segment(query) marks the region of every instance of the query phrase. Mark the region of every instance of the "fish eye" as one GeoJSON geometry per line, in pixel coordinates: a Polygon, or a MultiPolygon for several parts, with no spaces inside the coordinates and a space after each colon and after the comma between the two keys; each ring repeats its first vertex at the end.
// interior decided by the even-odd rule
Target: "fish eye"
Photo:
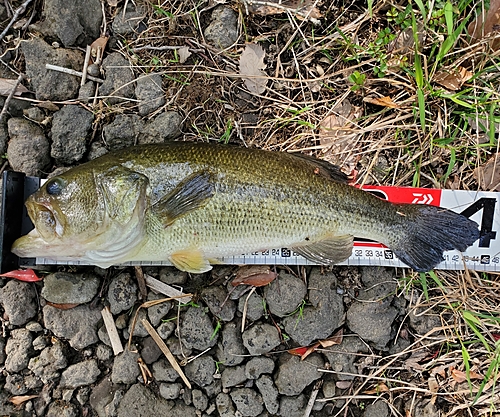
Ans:
{"type": "Polygon", "coordinates": [[[49,180],[46,185],[46,190],[49,195],[52,195],[57,196],[61,194],[64,185],[62,180],[59,178],[55,178],[50,180],[49,180]]]}

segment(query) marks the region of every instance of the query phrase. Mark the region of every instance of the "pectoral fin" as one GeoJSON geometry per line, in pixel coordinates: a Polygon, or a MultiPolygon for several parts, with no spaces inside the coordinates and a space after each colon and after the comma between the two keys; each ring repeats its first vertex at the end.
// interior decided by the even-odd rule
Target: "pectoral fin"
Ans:
{"type": "Polygon", "coordinates": [[[208,261],[204,256],[203,252],[198,249],[184,249],[186,250],[181,250],[174,253],[170,256],[170,260],[175,267],[182,271],[193,273],[203,273],[208,271],[212,269],[212,267],[208,261]]]}
{"type": "Polygon", "coordinates": [[[336,264],[345,260],[352,254],[353,242],[354,237],[351,235],[342,235],[340,236],[335,236],[306,245],[293,247],[294,251],[305,257],[306,259],[323,265],[336,264]]]}
{"type": "Polygon", "coordinates": [[[167,195],[154,204],[150,209],[151,213],[161,220],[165,227],[173,223],[177,218],[201,207],[214,195],[215,191],[212,174],[206,171],[194,173],[181,182],[167,195]]]}

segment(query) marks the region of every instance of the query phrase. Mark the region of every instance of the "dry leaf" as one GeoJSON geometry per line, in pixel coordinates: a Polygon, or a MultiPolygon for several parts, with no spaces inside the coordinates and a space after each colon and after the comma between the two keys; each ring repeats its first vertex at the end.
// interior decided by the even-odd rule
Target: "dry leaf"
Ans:
{"type": "Polygon", "coordinates": [[[498,31],[498,27],[497,27],[500,23],[500,0],[491,0],[489,9],[484,16],[482,12],[476,20],[470,23],[468,27],[468,32],[470,36],[476,39],[480,39],[489,34],[493,31],[498,31]]]}
{"type": "Polygon", "coordinates": [[[434,82],[439,84],[447,90],[450,91],[456,91],[460,89],[465,82],[472,78],[473,74],[469,71],[463,67],[459,66],[454,68],[442,68],[434,75],[433,80],[434,82]]]}
{"type": "Polygon", "coordinates": [[[336,334],[331,337],[327,339],[321,340],[319,340],[320,345],[324,348],[331,347],[329,346],[337,345],[341,344],[343,339],[343,329],[340,329],[336,334]]]}
{"type": "Polygon", "coordinates": [[[17,406],[18,406],[24,403],[25,402],[35,398],[38,398],[38,395],[21,395],[19,396],[14,396],[9,399],[10,402],[17,406]]]}
{"type": "Polygon", "coordinates": [[[98,55],[98,51],[100,48],[100,55],[98,56],[102,57],[103,53],[104,50],[108,41],[109,37],[102,36],[98,38],[91,44],[91,56],[95,59],[98,55]]]}
{"type": "Polygon", "coordinates": [[[350,101],[346,99],[332,109],[332,113],[325,117],[320,124],[319,132],[320,144],[324,146],[322,159],[326,160],[332,164],[340,166],[343,172],[350,174],[355,169],[356,165],[360,158],[360,154],[357,151],[357,145],[360,134],[352,130],[356,127],[352,121],[361,116],[361,108],[351,105],[350,101]]]}
{"type": "Polygon", "coordinates": [[[0,274],[0,277],[11,278],[26,282],[37,282],[42,280],[42,278],[38,277],[35,272],[31,269],[19,269],[21,270],[16,270],[7,272],[2,274],[0,274]]]}
{"type": "Polygon", "coordinates": [[[394,102],[389,96],[385,96],[383,97],[376,97],[374,98],[366,97],[362,100],[365,102],[385,107],[393,108],[397,108],[400,106],[394,102]]]}
{"type": "Polygon", "coordinates": [[[48,110],[51,111],[57,111],[60,109],[59,106],[58,106],[52,102],[48,101],[43,101],[36,104],[34,105],[37,107],[43,108],[48,110]]]}
{"type": "Polygon", "coordinates": [[[179,58],[179,62],[183,64],[184,63],[186,62],[188,58],[192,55],[188,47],[185,46],[180,48],[177,51],[179,58]]]}
{"type": "Polygon", "coordinates": [[[257,94],[261,94],[265,91],[268,80],[266,74],[262,71],[265,67],[264,61],[265,53],[261,46],[255,44],[247,44],[241,55],[239,60],[240,74],[252,78],[242,77],[247,88],[251,92],[257,94]]]}
{"type": "MultiPolygon", "coordinates": [[[[461,383],[467,381],[467,376],[466,372],[458,370],[454,368],[450,368],[451,375],[454,380],[458,383],[461,383]]],[[[471,380],[474,379],[481,379],[485,378],[481,375],[473,371],[469,371],[469,377],[471,380]]]]}
{"type": "Polygon", "coordinates": [[[485,165],[478,167],[474,170],[474,176],[478,182],[481,189],[489,191],[500,191],[500,154],[496,154],[491,158],[487,161],[485,165]]]}
{"type": "Polygon", "coordinates": [[[17,80],[16,79],[12,79],[0,78],[0,95],[7,96],[11,93],[15,87],[15,91],[14,95],[17,96],[21,95],[21,94],[29,91],[25,86],[21,84],[17,84],[17,80]]]}
{"type": "Polygon", "coordinates": [[[467,378],[465,372],[452,368],[450,368],[452,378],[456,381],[456,382],[461,383],[467,380],[467,378]]]}
{"type": "Polygon", "coordinates": [[[309,19],[314,22],[323,16],[317,7],[315,7],[315,2],[312,0],[287,0],[289,1],[275,0],[262,1],[254,0],[244,0],[245,6],[249,13],[261,15],[265,16],[284,13],[290,13],[295,15],[300,19],[309,19]]]}
{"type": "Polygon", "coordinates": [[[239,269],[235,278],[232,282],[232,286],[243,285],[249,285],[257,287],[265,286],[271,282],[279,275],[275,272],[271,271],[269,266],[263,265],[252,265],[250,266],[244,266],[239,269]]]}

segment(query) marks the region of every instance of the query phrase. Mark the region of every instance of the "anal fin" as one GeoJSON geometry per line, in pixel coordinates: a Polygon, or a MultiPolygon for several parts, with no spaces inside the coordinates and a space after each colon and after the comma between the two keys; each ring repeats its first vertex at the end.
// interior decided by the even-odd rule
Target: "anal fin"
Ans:
{"type": "Polygon", "coordinates": [[[330,236],[324,239],[310,244],[297,246],[293,247],[293,250],[309,260],[324,265],[337,264],[347,259],[352,254],[353,242],[354,238],[353,235],[341,235],[339,236],[330,236]]]}
{"type": "Polygon", "coordinates": [[[175,267],[182,271],[193,273],[203,273],[213,269],[209,262],[205,257],[202,251],[198,249],[192,248],[185,249],[175,252],[170,256],[170,260],[175,267]]]}

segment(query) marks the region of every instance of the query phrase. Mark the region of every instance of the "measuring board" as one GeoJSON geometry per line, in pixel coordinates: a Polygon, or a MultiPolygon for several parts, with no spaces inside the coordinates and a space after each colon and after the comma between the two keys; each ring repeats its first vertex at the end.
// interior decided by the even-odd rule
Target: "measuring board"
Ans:
{"type": "MultiPolygon", "coordinates": [[[[426,204],[444,207],[464,215],[480,224],[480,239],[464,253],[456,251],[447,251],[437,269],[459,270],[467,268],[479,271],[500,271],[500,235],[497,240],[497,232],[500,228],[500,193],[489,192],[464,191],[382,186],[365,186],[363,189],[391,202],[400,203],[426,204]]],[[[3,173],[2,208],[0,215],[0,239],[1,273],[21,267],[33,267],[37,265],[86,265],[80,262],[56,261],[43,258],[29,259],[16,257],[9,251],[15,239],[29,232],[33,227],[23,203],[29,195],[36,191],[45,180],[34,177],[28,177],[21,173],[9,171],[3,173]]],[[[377,242],[355,239],[352,255],[339,265],[358,266],[375,266],[408,267],[396,258],[391,250],[377,242]]],[[[226,264],[312,265],[317,265],[289,249],[285,248],[273,248],[269,250],[220,258],[221,263],[226,264]]],[[[164,266],[171,265],[168,261],[146,262],[136,262],[123,263],[123,265],[164,266]]]]}

